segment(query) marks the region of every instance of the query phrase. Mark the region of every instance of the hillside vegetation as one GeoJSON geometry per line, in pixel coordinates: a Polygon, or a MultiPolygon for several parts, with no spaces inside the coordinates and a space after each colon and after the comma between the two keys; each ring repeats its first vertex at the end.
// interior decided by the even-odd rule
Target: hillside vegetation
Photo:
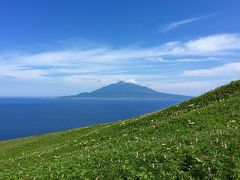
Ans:
{"type": "Polygon", "coordinates": [[[240,179],[240,81],[233,82],[201,96],[175,106],[153,113],[115,123],[110,123],[78,129],[32,137],[0,142],[0,179],[86,179],[202,179],[213,179],[217,178],[226,179],[240,179]]]}

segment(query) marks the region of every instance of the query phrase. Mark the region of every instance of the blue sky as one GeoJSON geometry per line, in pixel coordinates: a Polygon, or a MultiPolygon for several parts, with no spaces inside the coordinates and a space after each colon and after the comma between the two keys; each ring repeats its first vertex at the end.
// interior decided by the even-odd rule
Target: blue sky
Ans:
{"type": "Polygon", "coordinates": [[[163,92],[191,95],[197,95],[235,79],[240,79],[240,1],[236,0],[229,1],[225,0],[201,0],[197,1],[187,0],[154,0],[150,1],[144,0],[123,0],[119,1],[101,0],[90,0],[86,1],[80,0],[41,0],[36,1],[24,0],[1,0],[0,5],[0,96],[54,96],[72,94],[90,90],[121,80],[148,86],[163,92]]]}

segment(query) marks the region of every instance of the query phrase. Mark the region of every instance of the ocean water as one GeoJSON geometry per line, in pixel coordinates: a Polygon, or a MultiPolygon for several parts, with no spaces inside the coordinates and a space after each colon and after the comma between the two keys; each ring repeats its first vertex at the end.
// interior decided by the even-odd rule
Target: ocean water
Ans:
{"type": "Polygon", "coordinates": [[[93,125],[109,122],[113,122],[126,119],[155,111],[181,102],[183,100],[124,100],[82,99],[68,99],[46,98],[0,98],[0,140],[4,140],[36,135],[53,132],[93,125]]]}

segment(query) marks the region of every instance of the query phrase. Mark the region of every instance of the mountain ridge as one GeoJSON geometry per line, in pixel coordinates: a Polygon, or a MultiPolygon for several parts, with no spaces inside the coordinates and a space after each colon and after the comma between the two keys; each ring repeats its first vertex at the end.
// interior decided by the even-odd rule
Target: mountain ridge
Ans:
{"type": "Polygon", "coordinates": [[[123,98],[130,99],[140,99],[138,98],[145,99],[188,99],[192,98],[191,96],[179,95],[175,94],[165,93],[159,92],[147,87],[135,84],[122,81],[119,81],[119,82],[111,84],[95,90],[91,92],[84,92],[76,95],[66,96],[60,97],[63,98],[108,98],[113,99],[111,98],[121,99],[125,99],[123,98]]]}

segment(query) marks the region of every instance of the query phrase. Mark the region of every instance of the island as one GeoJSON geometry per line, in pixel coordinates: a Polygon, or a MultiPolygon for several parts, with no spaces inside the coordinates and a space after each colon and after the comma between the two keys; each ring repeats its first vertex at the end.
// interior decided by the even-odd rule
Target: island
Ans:
{"type": "Polygon", "coordinates": [[[108,85],[98,89],[91,92],[84,92],[76,95],[64,96],[59,98],[73,98],[96,99],[100,98],[109,99],[183,99],[185,100],[193,98],[190,96],[181,95],[166,93],[159,92],[147,87],[135,84],[136,83],[130,83],[123,81],[119,81],[119,82],[108,85]]]}

